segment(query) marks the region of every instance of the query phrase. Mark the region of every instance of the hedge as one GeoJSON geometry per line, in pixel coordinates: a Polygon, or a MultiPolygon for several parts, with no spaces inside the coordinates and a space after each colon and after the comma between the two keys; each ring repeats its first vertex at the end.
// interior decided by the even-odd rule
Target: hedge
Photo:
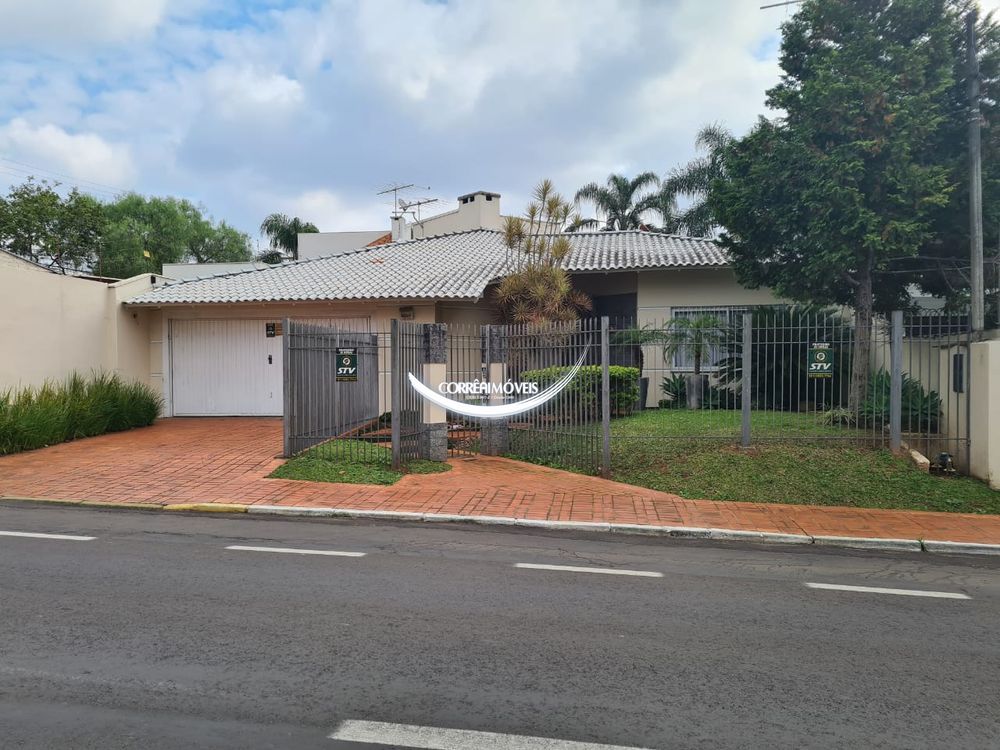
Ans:
{"type": "Polygon", "coordinates": [[[162,406],[161,398],[147,385],[137,382],[127,382],[115,374],[97,374],[88,379],[75,373],[62,383],[47,383],[37,388],[29,388],[0,394],[0,455],[34,449],[75,439],[150,425],[160,413],[162,406]]]}
{"type": "MultiPolygon", "coordinates": [[[[585,420],[600,419],[602,369],[600,365],[588,365],[580,368],[579,372],[560,394],[539,408],[541,414],[569,413],[585,420]]],[[[609,378],[612,416],[623,416],[632,413],[639,396],[639,384],[640,370],[634,367],[609,366],[609,378]]],[[[554,366],[542,369],[525,371],[521,375],[521,381],[538,383],[541,391],[573,369],[567,366],[554,366]]]]}

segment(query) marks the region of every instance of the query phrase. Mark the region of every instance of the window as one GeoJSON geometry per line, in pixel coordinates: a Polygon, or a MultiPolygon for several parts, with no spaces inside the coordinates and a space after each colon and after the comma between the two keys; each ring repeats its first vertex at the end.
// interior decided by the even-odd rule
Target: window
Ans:
{"type": "MultiPolygon", "coordinates": [[[[706,337],[711,340],[703,357],[701,365],[701,372],[714,372],[718,369],[717,365],[727,354],[727,346],[740,340],[741,335],[739,331],[742,324],[743,314],[748,309],[744,307],[680,307],[672,309],[672,318],[687,318],[691,319],[705,317],[718,318],[718,327],[708,329],[706,337]]],[[[694,372],[694,347],[684,346],[673,354],[672,370],[694,372]]]]}

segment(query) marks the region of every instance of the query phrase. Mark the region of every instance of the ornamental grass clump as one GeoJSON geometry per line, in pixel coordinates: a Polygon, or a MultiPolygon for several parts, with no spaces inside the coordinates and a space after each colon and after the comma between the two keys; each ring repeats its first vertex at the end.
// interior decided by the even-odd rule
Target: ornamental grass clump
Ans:
{"type": "Polygon", "coordinates": [[[75,373],[62,383],[48,382],[39,387],[8,391],[0,395],[0,455],[34,449],[75,439],[150,425],[160,413],[162,406],[161,398],[146,384],[125,380],[115,374],[99,373],[87,378],[75,373]]]}

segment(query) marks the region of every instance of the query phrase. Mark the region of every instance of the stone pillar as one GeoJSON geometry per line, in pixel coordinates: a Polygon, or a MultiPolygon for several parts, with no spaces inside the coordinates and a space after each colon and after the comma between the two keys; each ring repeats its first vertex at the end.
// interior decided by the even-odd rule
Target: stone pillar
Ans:
{"type": "MultiPolygon", "coordinates": [[[[446,461],[448,456],[446,409],[423,399],[419,450],[421,458],[436,461],[446,461]]],[[[447,342],[447,328],[445,324],[433,323],[424,325],[424,364],[422,370],[422,382],[435,391],[446,378],[448,349],[447,342]]]]}
{"type": "MultiPolygon", "coordinates": [[[[491,384],[501,384],[507,381],[506,340],[502,326],[483,326],[483,333],[485,348],[486,377],[491,384]]],[[[502,455],[509,450],[509,427],[507,419],[483,419],[481,426],[480,452],[485,455],[502,455]]],[[[501,393],[493,393],[491,388],[489,399],[489,405],[503,404],[505,400],[501,393]]]]}

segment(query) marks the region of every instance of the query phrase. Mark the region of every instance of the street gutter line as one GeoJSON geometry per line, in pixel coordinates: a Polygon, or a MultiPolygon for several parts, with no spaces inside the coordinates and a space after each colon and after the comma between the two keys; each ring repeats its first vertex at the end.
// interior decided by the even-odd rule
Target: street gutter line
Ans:
{"type": "Polygon", "coordinates": [[[224,548],[228,550],[293,554],[306,555],[316,555],[346,557],[363,557],[368,553],[342,551],[309,549],[254,546],[230,545],[224,548]]]}
{"type": "Polygon", "coordinates": [[[30,532],[6,531],[0,531],[0,536],[30,538],[73,541],[91,541],[96,539],[96,537],[86,536],[48,533],[30,532]]]}
{"type": "Polygon", "coordinates": [[[972,598],[966,594],[935,591],[902,589],[832,584],[806,582],[805,586],[812,589],[831,590],[852,592],[886,594],[894,595],[967,600],[972,598]]]}
{"type": "Polygon", "coordinates": [[[358,720],[348,720],[342,722],[327,739],[392,747],[418,748],[424,750],[643,750],[643,748],[591,743],[471,730],[465,730],[358,720]]]}
{"type": "Polygon", "coordinates": [[[662,578],[664,573],[648,571],[592,567],[571,566],[544,564],[522,563],[515,563],[514,568],[525,569],[568,572],[587,573],[596,573],[600,574],[643,577],[662,578]]]}

